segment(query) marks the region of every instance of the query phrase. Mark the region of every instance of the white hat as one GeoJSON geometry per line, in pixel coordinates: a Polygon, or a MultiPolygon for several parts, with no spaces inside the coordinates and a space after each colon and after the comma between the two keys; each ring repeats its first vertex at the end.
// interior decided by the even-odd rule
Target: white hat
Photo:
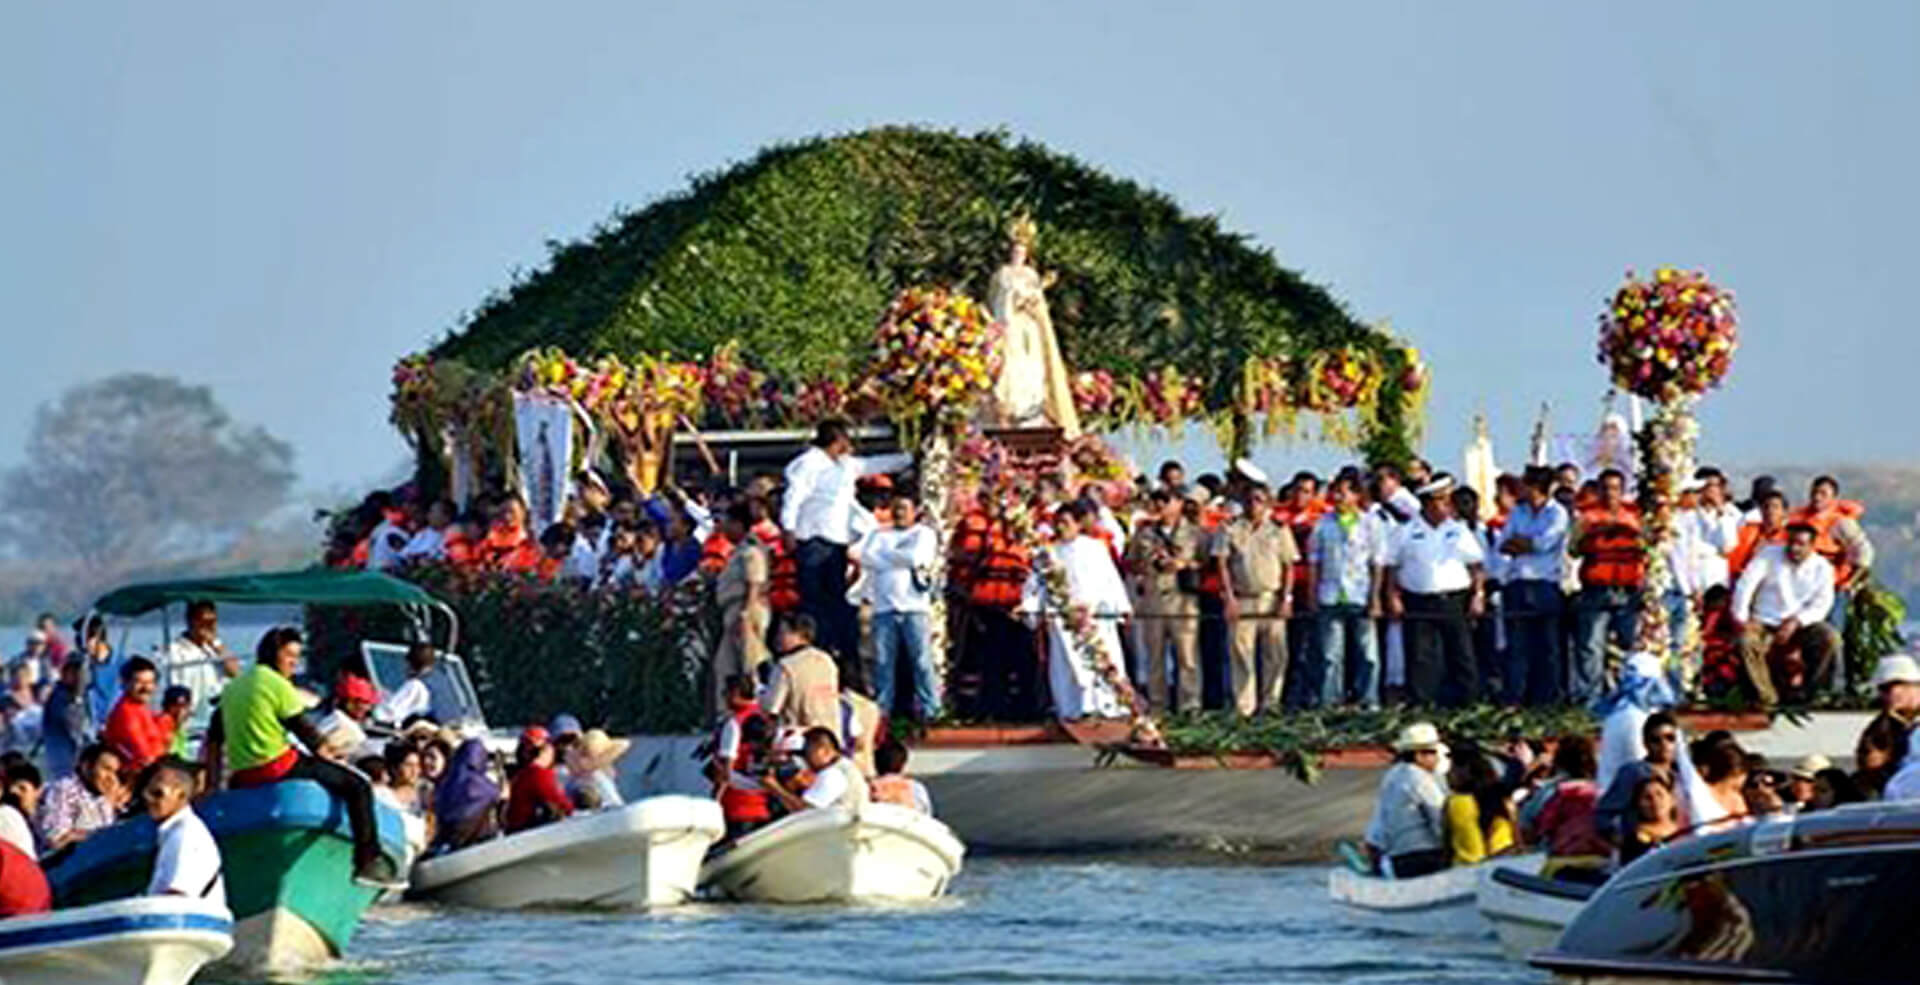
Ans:
{"type": "Polygon", "coordinates": [[[1421,497],[1444,495],[1450,493],[1454,487],[1454,478],[1448,473],[1442,472],[1432,476],[1430,481],[1416,490],[1416,494],[1421,497]]]}
{"type": "Polygon", "coordinates": [[[1438,750],[1442,744],[1438,730],[1432,723],[1418,722],[1404,728],[1394,742],[1395,752],[1438,750]]]}
{"type": "Polygon", "coordinates": [[[1696,476],[1684,481],[1679,485],[1678,490],[1681,494],[1702,491],[1706,486],[1708,482],[1704,479],[1696,476]]]}
{"type": "Polygon", "coordinates": [[[1905,654],[1892,654],[1881,657],[1877,664],[1872,679],[1872,684],[1876,689],[1889,684],[1899,683],[1920,684],[1920,662],[1905,654]]]}
{"type": "Polygon", "coordinates": [[[1791,771],[1791,775],[1797,778],[1811,779],[1817,774],[1833,766],[1831,760],[1823,755],[1816,753],[1802,758],[1791,771]]]}
{"type": "Polygon", "coordinates": [[[1182,494],[1185,499],[1203,507],[1209,504],[1212,498],[1207,488],[1198,484],[1194,484],[1184,489],[1182,494]]]}
{"type": "Polygon", "coordinates": [[[1251,482],[1264,485],[1270,482],[1268,475],[1249,458],[1242,457],[1235,460],[1233,464],[1233,470],[1241,475],[1251,482]]]}

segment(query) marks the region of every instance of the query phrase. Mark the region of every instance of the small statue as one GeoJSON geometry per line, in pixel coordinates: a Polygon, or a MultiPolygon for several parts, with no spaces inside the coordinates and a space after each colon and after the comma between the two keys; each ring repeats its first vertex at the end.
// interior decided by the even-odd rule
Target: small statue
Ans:
{"type": "Polygon", "coordinates": [[[993,274],[988,291],[988,308],[1003,327],[1001,368],[993,389],[990,419],[1007,428],[1055,427],[1068,439],[1081,433],[1070,385],[1070,378],[1055,336],[1044,292],[1054,282],[1053,274],[1041,275],[1030,263],[1030,252],[1038,230],[1031,218],[1022,214],[1009,224],[1008,260],[993,274]]]}

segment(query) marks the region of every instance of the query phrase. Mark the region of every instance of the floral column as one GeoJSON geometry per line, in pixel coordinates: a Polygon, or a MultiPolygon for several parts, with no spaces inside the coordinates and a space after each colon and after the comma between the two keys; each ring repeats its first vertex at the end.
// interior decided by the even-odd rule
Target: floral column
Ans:
{"type": "Polygon", "coordinates": [[[1678,665],[1689,688],[1697,676],[1699,654],[1693,644],[1695,614],[1688,605],[1682,634],[1686,653],[1673,654],[1664,596],[1675,583],[1668,556],[1675,536],[1680,485],[1692,476],[1698,428],[1692,412],[1698,399],[1725,379],[1737,341],[1737,318],[1732,294],[1710,282],[1702,272],[1660,266],[1651,279],[1639,279],[1630,271],[1600,319],[1599,361],[1608,366],[1614,385],[1652,401],[1654,412],[1640,433],[1639,494],[1647,574],[1644,582],[1638,648],[1662,657],[1671,666],[1678,665]]]}

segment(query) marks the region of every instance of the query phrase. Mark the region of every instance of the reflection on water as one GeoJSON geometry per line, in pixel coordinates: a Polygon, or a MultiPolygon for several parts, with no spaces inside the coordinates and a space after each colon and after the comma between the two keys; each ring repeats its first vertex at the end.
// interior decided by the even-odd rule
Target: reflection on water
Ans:
{"type": "Polygon", "coordinates": [[[376,909],[363,924],[352,948],[355,958],[316,977],[316,985],[659,982],[693,982],[732,985],[788,983],[1181,983],[1542,983],[1547,976],[1501,958],[1492,936],[1436,937],[1357,927],[1326,901],[1322,868],[1269,869],[982,860],[968,865],[948,899],[927,906],[898,908],[695,906],[658,914],[498,913],[407,905],[376,909]]]}

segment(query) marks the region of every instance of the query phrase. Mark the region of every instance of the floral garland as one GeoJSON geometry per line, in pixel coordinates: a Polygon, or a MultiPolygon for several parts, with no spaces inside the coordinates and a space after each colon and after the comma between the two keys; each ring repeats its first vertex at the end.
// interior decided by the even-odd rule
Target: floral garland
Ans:
{"type": "Polygon", "coordinates": [[[1137,381],[1131,403],[1138,408],[1139,420],[1150,425],[1178,429],[1184,422],[1201,416],[1204,411],[1203,395],[1197,381],[1190,380],[1176,367],[1169,365],[1150,371],[1137,381]]]}
{"type": "Polygon", "coordinates": [[[1728,371],[1738,340],[1736,309],[1732,293],[1711,283],[1702,272],[1659,266],[1650,281],[1636,278],[1631,270],[1600,317],[1599,361],[1608,366],[1614,385],[1656,402],[1671,402],[1687,396],[1699,396],[1719,385],[1728,371]]]}
{"type": "Polygon", "coordinates": [[[998,341],[1002,330],[985,307],[967,296],[938,287],[919,287],[902,290],[884,311],[876,328],[875,355],[870,373],[861,387],[893,421],[910,447],[922,427],[953,433],[975,414],[980,401],[991,391],[999,371],[998,341]]]}
{"type": "Polygon", "coordinates": [[[1079,371],[1068,380],[1077,413],[1083,422],[1094,425],[1119,422],[1123,394],[1112,373],[1105,370],[1079,371]]]}
{"type": "Polygon", "coordinates": [[[1385,376],[1379,361],[1372,353],[1350,346],[1315,353],[1308,358],[1304,368],[1302,405],[1307,409],[1323,413],[1333,413],[1371,404],[1377,397],[1385,376]]]}

